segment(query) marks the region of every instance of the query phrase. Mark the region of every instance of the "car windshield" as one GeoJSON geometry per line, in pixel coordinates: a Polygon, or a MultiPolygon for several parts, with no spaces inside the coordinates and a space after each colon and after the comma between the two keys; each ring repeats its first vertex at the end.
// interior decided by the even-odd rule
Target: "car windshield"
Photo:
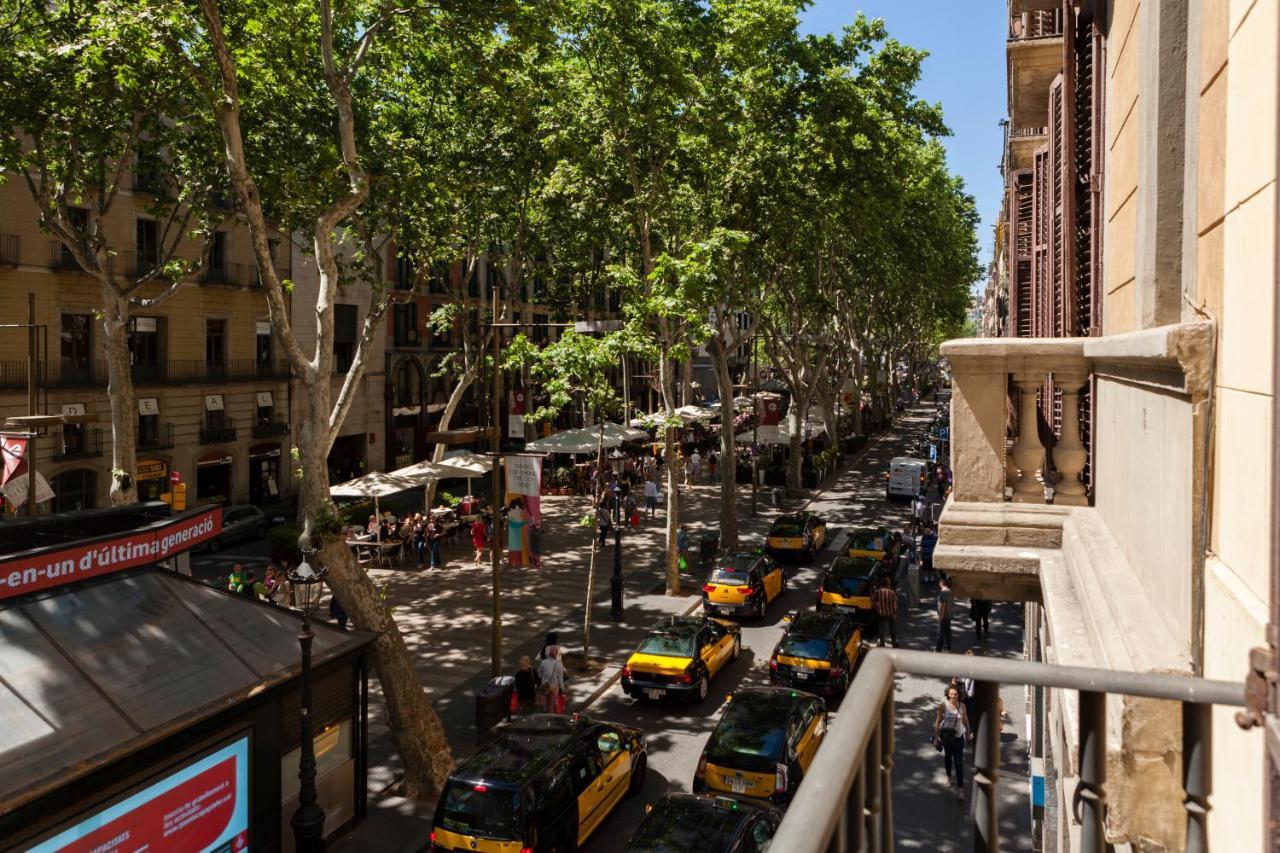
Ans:
{"type": "Polygon", "coordinates": [[[772,527],[771,535],[781,537],[793,537],[803,535],[804,526],[803,521],[799,519],[789,518],[783,518],[775,521],[772,527]]]}
{"type": "Polygon", "coordinates": [[[687,851],[723,849],[742,817],[742,813],[736,810],[716,807],[703,800],[683,797],[663,800],[645,817],[626,849],[627,853],[683,853],[687,851]]]}
{"type": "Polygon", "coordinates": [[[722,566],[715,569],[712,574],[710,580],[713,583],[734,586],[741,586],[749,583],[749,573],[747,569],[735,566],[722,566]]]}
{"type": "Polygon", "coordinates": [[[692,633],[682,632],[653,632],[644,639],[638,648],[636,652],[661,656],[689,658],[693,657],[694,647],[694,637],[692,633]]]}
{"type": "Polygon", "coordinates": [[[456,781],[449,783],[443,795],[436,822],[445,829],[459,834],[499,839],[517,839],[519,835],[516,819],[516,793],[509,789],[494,788],[456,781]]]}
{"type": "Polygon", "coordinates": [[[785,635],[779,647],[779,653],[786,656],[815,660],[827,660],[829,656],[829,644],[827,639],[823,637],[812,637],[785,635]]]}
{"type": "Polygon", "coordinates": [[[707,758],[710,763],[751,772],[772,773],[783,757],[785,742],[785,727],[792,700],[776,696],[748,695],[733,700],[707,745],[707,758]]]}
{"type": "Polygon", "coordinates": [[[857,531],[850,535],[849,543],[851,547],[863,550],[885,550],[885,541],[883,535],[877,531],[857,531]]]}
{"type": "Polygon", "coordinates": [[[872,589],[872,583],[871,578],[864,576],[850,576],[838,574],[833,571],[826,576],[823,582],[823,590],[833,592],[847,597],[852,596],[870,596],[872,589]]]}

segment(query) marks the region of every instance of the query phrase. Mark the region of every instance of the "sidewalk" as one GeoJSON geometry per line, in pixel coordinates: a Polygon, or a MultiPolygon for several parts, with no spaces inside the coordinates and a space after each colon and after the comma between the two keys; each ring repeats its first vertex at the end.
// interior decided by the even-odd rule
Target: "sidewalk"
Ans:
{"type": "MultiPolygon", "coordinates": [[[[387,600],[418,666],[418,675],[442,721],[456,761],[463,762],[477,747],[473,694],[489,681],[491,592],[489,564],[475,569],[472,550],[460,546],[445,550],[446,568],[435,571],[373,569],[368,572],[377,584],[387,586],[387,600]]],[[[577,523],[589,510],[589,497],[543,497],[542,569],[501,568],[504,674],[515,672],[521,655],[536,655],[547,631],[557,630],[561,646],[570,654],[581,653],[586,586],[593,530],[577,523]]],[[[619,676],[622,663],[655,622],[664,617],[693,611],[701,599],[695,595],[667,596],[664,591],[665,517],[661,514],[623,533],[624,622],[610,622],[610,579],[613,563],[613,539],[598,553],[592,593],[591,659],[605,661],[604,668],[588,677],[572,677],[568,685],[569,710],[587,706],[619,676]]],[[[379,683],[370,681],[369,724],[369,816],[352,831],[333,841],[329,848],[337,853],[371,850],[416,851],[426,844],[435,804],[407,801],[390,790],[403,771],[389,732],[379,683]]],[[[741,547],[758,547],[775,517],[810,501],[820,490],[810,490],[780,509],[765,501],[765,489],[760,492],[757,518],[750,518],[751,488],[737,486],[741,547]]],[[[681,518],[692,534],[719,528],[719,481],[683,488],[681,518]]],[[[682,576],[687,589],[703,581],[700,568],[682,576]]]]}

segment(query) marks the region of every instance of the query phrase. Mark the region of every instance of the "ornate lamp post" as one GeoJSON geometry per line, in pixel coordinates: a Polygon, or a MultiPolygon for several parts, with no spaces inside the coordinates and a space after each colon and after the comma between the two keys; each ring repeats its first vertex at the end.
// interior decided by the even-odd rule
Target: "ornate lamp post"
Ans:
{"type": "MultiPolygon", "coordinates": [[[[316,777],[312,722],[310,717],[312,701],[311,668],[311,649],[313,638],[310,622],[319,604],[323,588],[323,581],[328,572],[324,567],[314,568],[310,563],[315,557],[314,551],[304,547],[302,562],[287,575],[295,591],[295,598],[303,614],[301,631],[298,637],[301,649],[302,691],[300,718],[301,735],[299,773],[300,786],[298,807],[291,819],[297,853],[319,853],[323,846],[324,810],[317,804],[316,777]]],[[[310,521],[303,540],[309,545],[310,521]]]]}
{"type": "MultiPolygon", "coordinates": [[[[611,620],[617,622],[622,621],[623,615],[623,582],[620,551],[621,535],[621,529],[624,522],[622,515],[622,501],[615,496],[614,505],[614,560],[611,581],[611,620]]],[[[625,458],[621,452],[615,449],[610,455],[610,463],[616,479],[621,475],[624,465],[625,458]]]]}

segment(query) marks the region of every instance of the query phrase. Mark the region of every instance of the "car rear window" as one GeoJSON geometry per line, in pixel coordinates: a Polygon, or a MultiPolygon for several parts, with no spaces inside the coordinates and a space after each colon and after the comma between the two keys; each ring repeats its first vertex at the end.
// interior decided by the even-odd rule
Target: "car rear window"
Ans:
{"type": "Polygon", "coordinates": [[[714,807],[703,802],[682,798],[660,802],[644,819],[626,848],[627,853],[681,853],[685,851],[722,849],[727,841],[731,840],[735,828],[742,818],[742,813],[731,809],[714,807]]]}
{"type": "Polygon", "coordinates": [[[872,582],[869,577],[861,576],[841,576],[831,572],[824,578],[823,585],[824,591],[832,592],[844,596],[870,596],[872,589],[872,582]]]}
{"type": "Polygon", "coordinates": [[[444,829],[466,835],[508,840],[517,839],[519,834],[516,818],[517,795],[515,791],[460,782],[449,782],[443,795],[437,821],[444,829]]]}
{"type": "Polygon", "coordinates": [[[710,578],[710,582],[720,584],[734,586],[741,586],[749,583],[749,572],[743,568],[732,566],[722,566],[715,569],[710,578]]]}
{"type": "Polygon", "coordinates": [[[780,519],[774,522],[771,531],[771,535],[782,537],[793,537],[802,535],[804,530],[804,525],[801,520],[793,519],[780,519]]]}
{"type": "Polygon", "coordinates": [[[690,633],[677,633],[655,632],[647,636],[638,647],[637,652],[662,656],[681,657],[689,658],[693,657],[694,643],[694,636],[690,633]]]}
{"type": "Polygon", "coordinates": [[[772,773],[783,756],[785,744],[785,726],[789,706],[780,706],[776,700],[770,699],[759,701],[760,697],[735,699],[714,732],[707,746],[707,758],[710,763],[751,772],[772,773]]]}
{"type": "Polygon", "coordinates": [[[812,637],[785,635],[782,640],[778,652],[783,655],[814,660],[828,660],[830,648],[828,640],[823,637],[812,637]]]}

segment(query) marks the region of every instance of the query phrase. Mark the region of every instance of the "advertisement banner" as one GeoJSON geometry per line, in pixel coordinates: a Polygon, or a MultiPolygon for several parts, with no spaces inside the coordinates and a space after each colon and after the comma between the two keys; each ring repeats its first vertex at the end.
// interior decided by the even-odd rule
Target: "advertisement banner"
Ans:
{"type": "Polygon", "coordinates": [[[776,426],[780,423],[781,413],[781,403],[780,398],[773,396],[767,396],[762,398],[760,405],[760,426],[776,426]]]}
{"type": "Polygon", "coordinates": [[[247,735],[166,775],[162,779],[83,820],[33,848],[29,853],[90,853],[94,851],[153,850],[168,853],[245,853],[249,848],[249,739],[247,735]]]}
{"type": "Polygon", "coordinates": [[[512,389],[509,394],[508,421],[507,433],[510,438],[523,438],[525,434],[525,424],[524,417],[526,410],[527,393],[525,389],[512,389]]]}
{"type": "Polygon", "coordinates": [[[25,460],[25,455],[28,439],[24,437],[6,435],[0,437],[0,458],[4,464],[0,472],[0,486],[5,485],[13,477],[23,473],[26,469],[25,460]]]}
{"type": "Polygon", "coordinates": [[[541,473],[543,458],[539,456],[507,455],[505,461],[508,493],[529,496],[536,496],[540,494],[541,473]]]}
{"type": "Polygon", "coordinates": [[[86,545],[15,558],[0,562],[0,600],[60,586],[69,583],[159,561],[217,536],[221,531],[221,508],[217,507],[200,513],[172,521],[150,529],[86,545]]]}

